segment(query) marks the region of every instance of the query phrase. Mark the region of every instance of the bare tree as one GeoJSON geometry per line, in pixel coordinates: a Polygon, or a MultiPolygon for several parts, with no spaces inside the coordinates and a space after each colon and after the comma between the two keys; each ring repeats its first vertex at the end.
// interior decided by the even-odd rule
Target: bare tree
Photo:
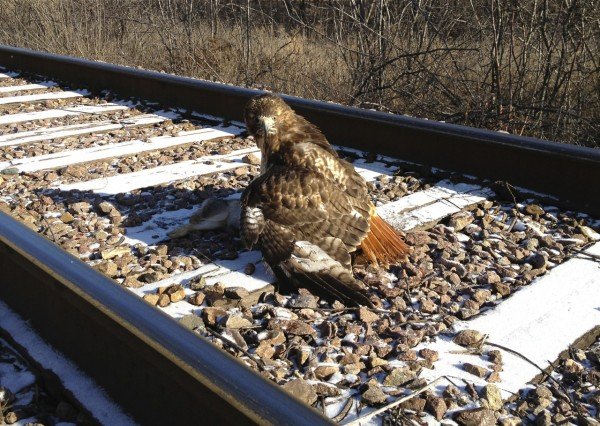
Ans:
{"type": "Polygon", "coordinates": [[[41,0],[4,0],[0,13],[0,42],[256,87],[372,108],[597,147],[600,139],[600,8],[597,0],[479,0],[443,2],[428,0],[41,0]]]}

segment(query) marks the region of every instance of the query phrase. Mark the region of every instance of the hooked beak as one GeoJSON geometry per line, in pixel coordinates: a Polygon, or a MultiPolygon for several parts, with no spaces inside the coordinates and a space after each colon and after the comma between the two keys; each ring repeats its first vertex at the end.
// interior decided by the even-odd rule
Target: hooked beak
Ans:
{"type": "Polygon", "coordinates": [[[278,132],[275,126],[275,118],[271,116],[272,117],[266,117],[262,116],[260,117],[259,118],[259,122],[263,131],[265,136],[269,135],[270,136],[274,135],[278,132]]]}

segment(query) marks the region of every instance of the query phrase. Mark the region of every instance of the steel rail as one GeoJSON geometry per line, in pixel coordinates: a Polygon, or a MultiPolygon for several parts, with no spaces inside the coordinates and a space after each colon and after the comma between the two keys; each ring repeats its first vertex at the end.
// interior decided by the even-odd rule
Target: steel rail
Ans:
{"type": "MultiPolygon", "coordinates": [[[[427,120],[344,106],[336,104],[285,96],[286,100],[300,113],[319,126],[333,143],[388,155],[408,161],[494,180],[500,180],[554,197],[554,204],[600,216],[600,150],[427,120]]],[[[122,96],[130,96],[239,121],[246,101],[260,91],[122,66],[0,45],[0,64],[8,68],[38,73],[100,91],[108,89],[122,96]]]]}
{"type": "Polygon", "coordinates": [[[182,326],[173,319],[125,289],[14,219],[0,212],[0,298],[28,322],[50,344],[74,362],[106,389],[111,397],[142,424],[272,424],[281,425],[330,424],[329,420],[315,410],[299,401],[256,373],[236,359],[182,326]]]}

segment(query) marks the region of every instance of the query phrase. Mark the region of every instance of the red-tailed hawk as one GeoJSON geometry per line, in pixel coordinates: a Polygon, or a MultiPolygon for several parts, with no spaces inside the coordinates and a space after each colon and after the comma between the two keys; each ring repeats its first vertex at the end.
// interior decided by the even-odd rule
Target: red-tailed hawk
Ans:
{"type": "Polygon", "coordinates": [[[366,183],[350,163],[340,159],[318,128],[296,113],[278,96],[267,94],[252,98],[245,108],[245,120],[249,131],[254,137],[262,153],[261,175],[251,182],[242,195],[242,209],[240,221],[240,235],[247,248],[258,246],[279,281],[308,289],[329,299],[336,299],[348,304],[372,304],[366,293],[366,285],[354,277],[351,268],[351,254],[360,249],[371,262],[383,264],[397,263],[407,255],[408,248],[397,232],[377,215],[369,197],[366,183]]]}

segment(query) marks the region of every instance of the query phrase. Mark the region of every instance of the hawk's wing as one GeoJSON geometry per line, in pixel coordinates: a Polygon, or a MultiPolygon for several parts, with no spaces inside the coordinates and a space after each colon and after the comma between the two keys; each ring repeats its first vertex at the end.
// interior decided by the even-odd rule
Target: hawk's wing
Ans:
{"type": "Polygon", "coordinates": [[[351,198],[336,184],[320,174],[304,169],[295,169],[274,165],[249,185],[244,192],[242,199],[241,238],[248,247],[257,242],[265,259],[280,279],[287,279],[333,299],[338,299],[350,303],[371,304],[365,294],[366,287],[352,276],[350,264],[350,252],[354,251],[368,233],[370,223],[352,205],[351,198]]]}
{"type": "Polygon", "coordinates": [[[357,199],[357,202],[364,203],[365,207],[369,204],[368,188],[366,182],[363,177],[359,175],[351,164],[344,160],[339,158],[337,154],[311,142],[301,141],[299,142],[291,140],[290,135],[282,135],[279,151],[270,158],[270,163],[284,165],[289,167],[304,168],[315,171],[322,174],[326,178],[338,184],[342,190],[352,197],[357,199]]]}
{"type": "MultiPolygon", "coordinates": [[[[334,182],[317,173],[304,169],[297,169],[275,165],[252,182],[244,192],[242,203],[241,235],[244,242],[249,246],[258,240],[260,235],[271,222],[290,232],[296,241],[304,240],[316,244],[333,257],[345,264],[348,256],[340,257],[340,250],[347,254],[354,251],[369,231],[369,221],[356,209],[354,199],[349,196],[334,182]],[[331,239],[339,240],[339,243],[333,243],[331,239]]],[[[271,241],[261,241],[263,251],[271,241]]]]}

